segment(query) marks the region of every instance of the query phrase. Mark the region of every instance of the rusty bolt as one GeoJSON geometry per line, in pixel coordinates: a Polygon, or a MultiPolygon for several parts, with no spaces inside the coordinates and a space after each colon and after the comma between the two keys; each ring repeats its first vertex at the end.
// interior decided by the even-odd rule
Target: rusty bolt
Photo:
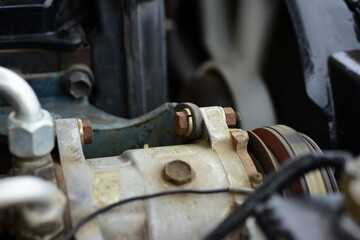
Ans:
{"type": "Polygon", "coordinates": [[[230,107],[225,107],[227,108],[223,108],[225,114],[227,126],[232,128],[236,127],[237,119],[237,117],[235,111],[230,107]]]}
{"type": "Polygon", "coordinates": [[[188,131],[189,126],[187,118],[187,114],[184,112],[176,112],[175,115],[174,119],[174,123],[175,131],[177,135],[186,135],[186,134],[188,131]]]}
{"type": "Polygon", "coordinates": [[[192,170],[189,164],[183,161],[179,160],[175,160],[166,164],[164,168],[164,175],[165,179],[175,185],[179,186],[189,182],[192,180],[192,170]]]}
{"type": "Polygon", "coordinates": [[[93,131],[91,121],[87,120],[82,120],[83,129],[84,139],[84,144],[91,144],[93,140],[93,131]]]}
{"type": "Polygon", "coordinates": [[[83,144],[91,144],[93,140],[93,131],[91,121],[87,120],[84,120],[78,119],[78,125],[80,133],[81,140],[83,144]]]}

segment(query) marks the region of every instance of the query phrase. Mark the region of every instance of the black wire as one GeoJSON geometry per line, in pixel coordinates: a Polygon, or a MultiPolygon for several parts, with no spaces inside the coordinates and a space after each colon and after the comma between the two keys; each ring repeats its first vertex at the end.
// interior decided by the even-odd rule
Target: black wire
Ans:
{"type": "Polygon", "coordinates": [[[239,226],[253,213],[255,208],[258,203],[265,200],[273,194],[282,190],[294,181],[308,172],[321,167],[328,167],[343,168],[346,162],[351,156],[348,154],[337,152],[330,152],[325,155],[307,155],[291,160],[286,161],[279,169],[277,172],[267,178],[265,182],[237,208],[213,231],[204,240],[217,240],[222,239],[239,226]]]}
{"type": "Polygon", "coordinates": [[[89,215],[80,220],[76,225],[67,235],[64,239],[65,240],[71,240],[79,229],[85,224],[98,215],[103,213],[115,207],[128,203],[135,201],[144,200],[152,198],[155,198],[168,195],[181,194],[211,194],[229,192],[234,192],[229,188],[221,188],[223,189],[206,190],[184,189],[171,190],[152,194],[129,198],[112,204],[97,210],[89,215]]]}

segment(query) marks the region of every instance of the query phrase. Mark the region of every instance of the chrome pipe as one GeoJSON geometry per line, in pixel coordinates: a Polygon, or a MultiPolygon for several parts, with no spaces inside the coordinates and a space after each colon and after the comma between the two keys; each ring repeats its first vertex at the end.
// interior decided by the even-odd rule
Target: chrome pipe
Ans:
{"type": "Polygon", "coordinates": [[[50,224],[57,225],[61,222],[66,203],[66,199],[63,193],[57,188],[55,184],[37,177],[29,176],[17,176],[15,177],[9,177],[0,180],[0,208],[4,208],[12,206],[20,206],[19,210],[23,222],[34,228],[38,228],[44,225],[48,225],[50,224]]]}
{"type": "Polygon", "coordinates": [[[39,101],[35,93],[28,83],[16,73],[10,70],[0,66],[0,96],[4,97],[6,101],[8,101],[15,111],[15,117],[20,120],[27,121],[34,121],[41,117],[41,106],[39,101]]]}

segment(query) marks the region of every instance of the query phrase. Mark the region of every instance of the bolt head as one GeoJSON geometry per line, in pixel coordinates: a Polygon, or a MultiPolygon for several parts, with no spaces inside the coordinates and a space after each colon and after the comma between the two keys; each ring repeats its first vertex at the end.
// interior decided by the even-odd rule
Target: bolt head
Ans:
{"type": "Polygon", "coordinates": [[[189,127],[188,122],[187,116],[185,112],[176,112],[174,118],[174,122],[175,132],[176,134],[181,136],[182,135],[186,135],[187,132],[189,127]]]}
{"type": "Polygon", "coordinates": [[[191,167],[189,164],[181,160],[175,160],[166,164],[164,168],[164,175],[165,179],[175,185],[179,186],[189,182],[192,180],[192,175],[193,175],[191,167]]]}
{"type": "Polygon", "coordinates": [[[225,114],[227,126],[232,128],[236,127],[237,119],[237,117],[235,111],[230,107],[225,107],[227,108],[223,108],[225,114]]]}
{"type": "Polygon", "coordinates": [[[84,144],[91,144],[93,140],[93,130],[92,126],[91,121],[87,120],[81,120],[82,122],[83,130],[83,134],[84,144]]]}

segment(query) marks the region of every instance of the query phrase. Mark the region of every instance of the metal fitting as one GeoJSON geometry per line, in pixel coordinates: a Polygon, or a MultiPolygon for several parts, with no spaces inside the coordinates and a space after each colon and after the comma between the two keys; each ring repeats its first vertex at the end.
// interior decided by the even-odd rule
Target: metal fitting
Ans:
{"type": "Polygon", "coordinates": [[[225,107],[227,108],[223,108],[223,109],[225,116],[226,122],[229,128],[235,128],[237,123],[237,117],[238,119],[236,112],[230,107],[225,107]]]}
{"type": "Polygon", "coordinates": [[[181,112],[176,112],[175,114],[174,121],[174,125],[176,134],[181,136],[182,135],[190,136],[192,134],[193,130],[193,120],[192,115],[190,109],[186,108],[181,112]]]}
{"type": "Polygon", "coordinates": [[[62,218],[66,203],[66,199],[63,193],[52,183],[36,177],[28,176],[19,176],[15,177],[10,177],[0,180],[0,208],[4,208],[14,206],[20,207],[19,209],[20,225],[18,227],[21,232],[28,231],[41,235],[44,235],[57,230],[58,228],[62,226],[62,218]]]}
{"type": "Polygon", "coordinates": [[[13,156],[12,161],[12,166],[13,166],[12,170],[15,176],[16,175],[30,175],[40,177],[45,180],[54,181],[55,179],[55,172],[54,167],[53,160],[50,153],[41,157],[31,158],[19,158],[15,156],[13,156]]]}
{"type": "Polygon", "coordinates": [[[203,132],[203,117],[199,107],[194,104],[190,103],[180,103],[176,105],[175,109],[177,113],[184,112],[186,116],[186,118],[188,125],[186,129],[186,133],[185,134],[183,133],[184,129],[182,129],[183,127],[179,121],[180,121],[176,115],[174,118],[174,123],[175,131],[179,130],[180,135],[186,135],[187,138],[191,139],[195,139],[200,138],[203,132]]]}
{"type": "Polygon", "coordinates": [[[93,131],[91,121],[87,120],[84,120],[78,119],[78,126],[81,139],[82,144],[91,144],[93,140],[93,131]]]}
{"type": "Polygon", "coordinates": [[[178,186],[182,185],[191,181],[193,175],[191,167],[189,164],[183,161],[179,160],[175,160],[166,164],[164,168],[164,176],[166,180],[178,186]]]}
{"type": "Polygon", "coordinates": [[[75,98],[81,98],[87,96],[91,93],[93,82],[93,75],[90,69],[90,68],[85,65],[81,64],[76,64],[69,68],[65,73],[63,77],[63,84],[69,93],[71,95],[75,98]]]}
{"type": "Polygon", "coordinates": [[[40,157],[50,153],[54,146],[54,123],[53,119],[49,113],[45,110],[41,110],[41,114],[37,120],[33,121],[23,121],[16,118],[16,113],[12,112],[9,116],[8,121],[8,131],[9,145],[11,153],[18,157],[25,158],[29,158],[40,157]]]}
{"type": "Polygon", "coordinates": [[[185,112],[177,112],[175,113],[174,122],[175,132],[176,134],[181,136],[186,134],[188,130],[188,125],[187,116],[185,112]]]}
{"type": "Polygon", "coordinates": [[[17,74],[5,68],[0,67],[0,95],[2,96],[10,103],[14,110],[9,116],[8,121],[8,135],[10,151],[16,156],[27,158],[42,156],[50,152],[54,146],[54,122],[48,111],[42,110],[39,102],[34,92],[27,82],[17,74]]]}

